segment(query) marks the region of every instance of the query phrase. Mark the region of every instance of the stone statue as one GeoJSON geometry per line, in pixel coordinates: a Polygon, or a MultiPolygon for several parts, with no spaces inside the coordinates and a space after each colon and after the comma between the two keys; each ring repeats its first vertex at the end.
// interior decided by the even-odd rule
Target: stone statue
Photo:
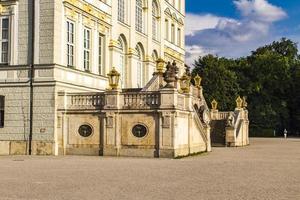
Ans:
{"type": "Polygon", "coordinates": [[[171,64],[169,61],[166,67],[166,70],[163,75],[164,79],[164,81],[168,84],[166,84],[165,88],[174,88],[174,84],[171,84],[177,82],[178,78],[177,75],[179,71],[179,69],[176,65],[176,62],[175,61],[171,64]]]}
{"type": "Polygon", "coordinates": [[[227,119],[226,126],[229,127],[234,127],[234,116],[232,112],[230,112],[229,117],[227,119]]]}
{"type": "Polygon", "coordinates": [[[191,73],[190,68],[188,65],[185,65],[186,72],[185,72],[187,76],[191,77],[191,73]]]}

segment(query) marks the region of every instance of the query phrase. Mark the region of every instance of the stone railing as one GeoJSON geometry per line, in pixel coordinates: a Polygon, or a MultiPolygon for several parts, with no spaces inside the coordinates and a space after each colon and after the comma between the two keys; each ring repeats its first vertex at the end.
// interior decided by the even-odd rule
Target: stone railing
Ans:
{"type": "Polygon", "coordinates": [[[105,98],[104,93],[82,93],[78,94],[74,93],[72,94],[68,93],[66,96],[66,105],[67,109],[91,109],[102,108],[105,104],[105,98]]]}
{"type": "Polygon", "coordinates": [[[127,93],[122,93],[124,101],[123,109],[145,109],[158,108],[160,105],[160,94],[157,92],[137,92],[139,93],[131,92],[125,92],[127,93]]]}
{"type": "Polygon", "coordinates": [[[211,116],[211,120],[227,120],[230,114],[230,112],[225,112],[213,111],[212,109],[211,116]]]}
{"type": "Polygon", "coordinates": [[[206,128],[205,130],[204,125],[201,119],[201,117],[199,113],[195,108],[194,106],[193,109],[193,110],[196,115],[194,115],[196,121],[198,125],[198,127],[200,131],[202,136],[205,140],[206,141],[206,145],[207,145],[208,137],[207,139],[206,128]]]}

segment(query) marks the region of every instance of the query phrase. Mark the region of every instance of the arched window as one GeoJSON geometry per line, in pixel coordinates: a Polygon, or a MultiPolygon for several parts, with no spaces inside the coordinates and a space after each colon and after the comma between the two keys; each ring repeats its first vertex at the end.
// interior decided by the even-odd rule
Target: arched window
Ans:
{"type": "Polygon", "coordinates": [[[153,0],[152,3],[152,33],[153,39],[158,40],[158,35],[159,35],[158,31],[159,31],[158,29],[159,25],[158,27],[159,21],[159,10],[158,5],[156,0],[153,0]]]}
{"type": "Polygon", "coordinates": [[[143,4],[142,0],[136,0],[136,23],[135,27],[136,25],[136,30],[140,32],[143,32],[143,4]]]}
{"type": "Polygon", "coordinates": [[[156,50],[153,50],[152,54],[152,58],[153,62],[156,62],[158,59],[158,54],[156,50]]]}
{"type": "Polygon", "coordinates": [[[125,21],[125,0],[118,0],[118,20],[124,23],[125,21]]]}
{"type": "Polygon", "coordinates": [[[140,43],[136,46],[137,58],[137,87],[139,88],[143,87],[143,76],[144,72],[143,68],[144,69],[143,63],[144,55],[143,48],[140,43]]]}
{"type": "Polygon", "coordinates": [[[124,37],[125,36],[120,36],[118,39],[119,57],[118,66],[116,67],[118,72],[121,74],[120,79],[121,84],[122,88],[126,87],[126,48],[126,41],[124,37]]]}

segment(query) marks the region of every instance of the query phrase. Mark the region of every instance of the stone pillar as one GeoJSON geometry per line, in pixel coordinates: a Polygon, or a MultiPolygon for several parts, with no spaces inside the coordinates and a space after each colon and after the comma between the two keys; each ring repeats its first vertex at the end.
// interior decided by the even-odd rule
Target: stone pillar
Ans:
{"type": "Polygon", "coordinates": [[[174,88],[164,88],[160,90],[161,97],[160,114],[161,112],[160,116],[159,137],[159,157],[163,157],[172,158],[174,157],[174,144],[175,122],[175,109],[177,105],[177,97],[178,91],[174,88]]]}
{"type": "Polygon", "coordinates": [[[58,110],[62,110],[61,112],[56,115],[58,115],[56,131],[57,135],[55,142],[57,147],[57,155],[65,155],[67,154],[66,150],[67,146],[68,130],[68,126],[67,119],[65,112],[65,111],[67,108],[67,95],[65,91],[59,91],[58,94],[57,102],[57,106],[58,110]],[[61,117],[61,119],[58,118],[61,117]]]}
{"type": "Polygon", "coordinates": [[[207,139],[207,145],[206,143],[207,146],[207,150],[206,148],[207,152],[211,152],[212,151],[211,144],[211,129],[208,123],[205,127],[207,139]]]}
{"type": "Polygon", "coordinates": [[[226,132],[226,142],[225,140],[226,146],[231,147],[236,145],[235,142],[236,144],[235,132],[235,128],[233,127],[227,127],[225,128],[226,132]]]}
{"type": "Polygon", "coordinates": [[[106,91],[105,94],[105,105],[104,110],[106,118],[104,125],[103,132],[104,130],[103,137],[104,138],[103,145],[103,155],[106,156],[118,156],[121,146],[121,126],[118,111],[122,106],[123,100],[119,90],[114,90],[112,91],[106,91]]]}

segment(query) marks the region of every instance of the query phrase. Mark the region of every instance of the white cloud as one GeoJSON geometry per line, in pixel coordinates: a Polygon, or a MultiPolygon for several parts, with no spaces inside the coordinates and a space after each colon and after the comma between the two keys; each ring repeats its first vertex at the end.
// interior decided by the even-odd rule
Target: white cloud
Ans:
{"type": "Polygon", "coordinates": [[[284,10],[271,4],[266,0],[235,0],[234,3],[237,9],[241,13],[242,19],[234,19],[216,16],[209,14],[203,15],[187,14],[186,23],[186,44],[187,56],[186,60],[187,64],[192,64],[194,59],[209,53],[229,57],[237,57],[246,55],[259,46],[270,42],[275,37],[270,30],[271,30],[273,23],[286,17],[287,15],[284,10]]]}
{"type": "Polygon", "coordinates": [[[203,47],[197,45],[193,45],[191,46],[186,46],[187,55],[186,56],[186,63],[193,64],[196,59],[198,59],[199,56],[203,56],[209,54],[213,54],[217,53],[212,50],[206,49],[203,47]]]}
{"type": "Polygon", "coordinates": [[[287,15],[283,9],[279,7],[275,6],[271,4],[266,0],[237,0],[233,2],[244,17],[249,17],[256,20],[260,21],[271,22],[277,21],[287,16],[287,15]]]}
{"type": "Polygon", "coordinates": [[[218,25],[221,20],[228,21],[235,21],[232,19],[215,16],[210,14],[199,15],[190,13],[187,13],[186,16],[186,35],[194,35],[195,32],[207,29],[211,29],[216,27],[218,25]]]}

